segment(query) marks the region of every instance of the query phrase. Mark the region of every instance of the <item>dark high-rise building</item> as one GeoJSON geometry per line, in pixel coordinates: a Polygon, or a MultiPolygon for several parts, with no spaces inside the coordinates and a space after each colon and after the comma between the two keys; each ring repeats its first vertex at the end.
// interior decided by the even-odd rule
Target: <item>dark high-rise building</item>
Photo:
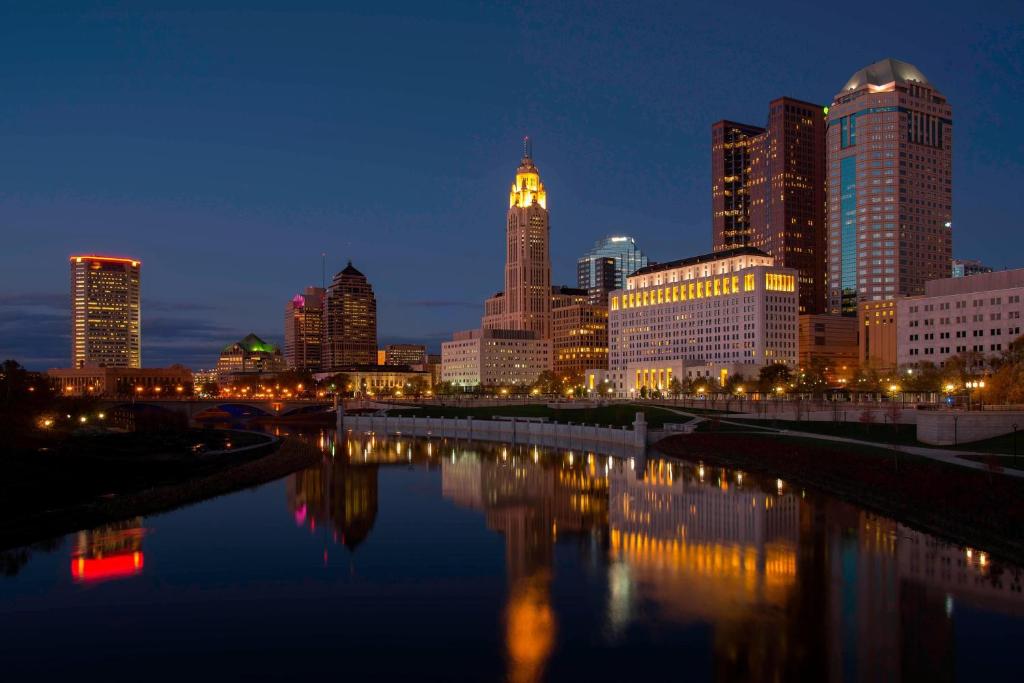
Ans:
{"type": "Polygon", "coordinates": [[[914,65],[887,58],[854,73],[835,96],[828,113],[827,160],[830,175],[827,188],[829,296],[829,312],[856,316],[859,303],[884,301],[924,293],[926,281],[950,277],[952,262],[952,116],[950,103],[914,65]]]}
{"type": "Polygon", "coordinates": [[[713,250],[718,251],[753,245],[750,207],[753,181],[752,176],[753,158],[757,151],[764,128],[723,120],[712,125],[712,197],[713,219],[713,250]]]}
{"type": "Polygon", "coordinates": [[[364,275],[350,263],[335,276],[327,292],[325,306],[325,339],[323,363],[325,370],[338,370],[355,365],[377,365],[377,320],[376,301],[372,287],[364,275]]]}
{"type": "Polygon", "coordinates": [[[287,303],[285,313],[284,355],[289,369],[305,371],[319,371],[322,365],[322,349],[324,341],[324,305],[325,289],[317,287],[307,287],[303,294],[298,294],[287,303]]]}
{"type": "Polygon", "coordinates": [[[825,203],[825,107],[782,96],[771,102],[766,129],[721,120],[712,127],[713,207],[713,238],[715,251],[741,246],[754,246],[775,257],[777,265],[798,270],[800,313],[824,312],[826,305],[825,265],[826,244],[825,203]]]}
{"type": "Polygon", "coordinates": [[[591,304],[607,305],[607,297],[610,292],[624,287],[625,279],[633,272],[649,265],[648,259],[638,247],[632,237],[619,235],[606,237],[596,242],[577,262],[577,287],[588,291],[591,304]]]}

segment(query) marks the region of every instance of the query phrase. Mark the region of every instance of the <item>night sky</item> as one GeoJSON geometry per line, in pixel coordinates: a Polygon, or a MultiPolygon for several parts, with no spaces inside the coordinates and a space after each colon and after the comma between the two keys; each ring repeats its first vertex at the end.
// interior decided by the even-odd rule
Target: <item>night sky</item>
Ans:
{"type": "Polygon", "coordinates": [[[855,70],[887,56],[913,63],[950,99],[954,112],[954,255],[981,258],[995,267],[1024,267],[1020,196],[1024,185],[1024,2],[892,2],[871,13],[865,3],[607,3],[323,3],[202,3],[187,11],[184,3],[17,2],[0,4],[0,358],[13,357],[36,369],[69,364],[69,253],[111,253],[143,259],[143,364],[212,367],[220,348],[252,331],[280,344],[285,301],[321,278],[320,252],[328,253],[328,278],[349,259],[370,278],[378,298],[380,342],[423,341],[435,349],[454,330],[477,326],[484,298],[502,287],[505,209],[524,134],[534,139],[534,156],[548,190],[554,282],[575,285],[575,259],[597,238],[613,232],[631,233],[652,259],[667,260],[710,251],[710,124],[722,118],[764,125],[769,100],[781,94],[826,104],[855,70]]]}

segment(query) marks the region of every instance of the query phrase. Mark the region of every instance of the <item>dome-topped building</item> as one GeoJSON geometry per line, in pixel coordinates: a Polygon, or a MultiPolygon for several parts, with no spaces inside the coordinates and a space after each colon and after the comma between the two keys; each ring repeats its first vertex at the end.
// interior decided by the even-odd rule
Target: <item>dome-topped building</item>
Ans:
{"type": "Polygon", "coordinates": [[[920,70],[912,64],[891,58],[886,58],[861,69],[854,73],[843,87],[843,91],[853,91],[866,85],[880,87],[899,81],[916,83],[920,85],[929,85],[928,80],[920,70]]]}

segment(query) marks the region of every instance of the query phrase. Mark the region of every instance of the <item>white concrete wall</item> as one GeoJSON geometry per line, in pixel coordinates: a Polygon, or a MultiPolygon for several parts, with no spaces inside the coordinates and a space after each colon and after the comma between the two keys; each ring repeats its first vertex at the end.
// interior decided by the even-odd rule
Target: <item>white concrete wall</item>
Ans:
{"type": "Polygon", "coordinates": [[[432,436],[542,445],[556,447],[590,449],[608,453],[629,452],[642,452],[646,447],[647,435],[646,424],[639,430],[578,424],[564,424],[545,422],[524,422],[508,420],[489,420],[410,417],[344,416],[344,429],[359,433],[400,434],[412,436],[432,436]]]}
{"type": "MultiPolygon", "coordinates": [[[[923,443],[933,445],[952,445],[965,444],[1011,433],[1017,424],[1017,431],[1024,431],[1024,411],[989,411],[919,411],[917,415],[917,439],[923,443]]],[[[1024,433],[1020,444],[1024,447],[1024,433]]]]}

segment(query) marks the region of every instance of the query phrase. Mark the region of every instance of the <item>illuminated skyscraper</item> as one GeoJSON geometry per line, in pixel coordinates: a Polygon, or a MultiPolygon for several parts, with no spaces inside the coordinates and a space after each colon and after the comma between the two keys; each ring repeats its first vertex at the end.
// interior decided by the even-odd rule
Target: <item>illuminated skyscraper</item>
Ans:
{"type": "Polygon", "coordinates": [[[577,287],[588,290],[591,303],[600,304],[606,306],[608,293],[624,286],[625,278],[637,270],[648,265],[648,259],[638,247],[632,237],[619,235],[607,237],[596,242],[577,262],[577,287]]]}
{"type": "Polygon", "coordinates": [[[322,363],[322,349],[324,341],[324,303],[325,289],[317,287],[307,287],[304,293],[296,295],[287,303],[285,312],[284,355],[289,369],[308,371],[319,371],[322,363]]]}
{"type": "Polygon", "coordinates": [[[549,240],[549,218],[546,191],[532,157],[532,150],[528,137],[524,141],[523,156],[510,191],[506,228],[506,262],[503,292],[487,300],[483,328],[534,331],[539,339],[549,339],[551,334],[551,278],[549,240]]]}
{"type": "Polygon", "coordinates": [[[70,257],[72,317],[72,367],[79,368],[91,365],[114,367],[139,368],[141,364],[140,262],[134,259],[91,255],[75,255],[70,257]]]}
{"type": "Polygon", "coordinates": [[[952,116],[950,103],[914,65],[887,58],[855,73],[836,96],[828,112],[827,157],[829,179],[827,191],[829,304],[830,312],[856,316],[858,302],[886,300],[923,293],[926,281],[950,277],[952,257],[952,116]]]}
{"type": "Polygon", "coordinates": [[[325,310],[325,344],[323,356],[323,370],[337,370],[356,365],[377,365],[377,308],[373,289],[366,277],[350,263],[335,276],[327,291],[325,310]]]}

